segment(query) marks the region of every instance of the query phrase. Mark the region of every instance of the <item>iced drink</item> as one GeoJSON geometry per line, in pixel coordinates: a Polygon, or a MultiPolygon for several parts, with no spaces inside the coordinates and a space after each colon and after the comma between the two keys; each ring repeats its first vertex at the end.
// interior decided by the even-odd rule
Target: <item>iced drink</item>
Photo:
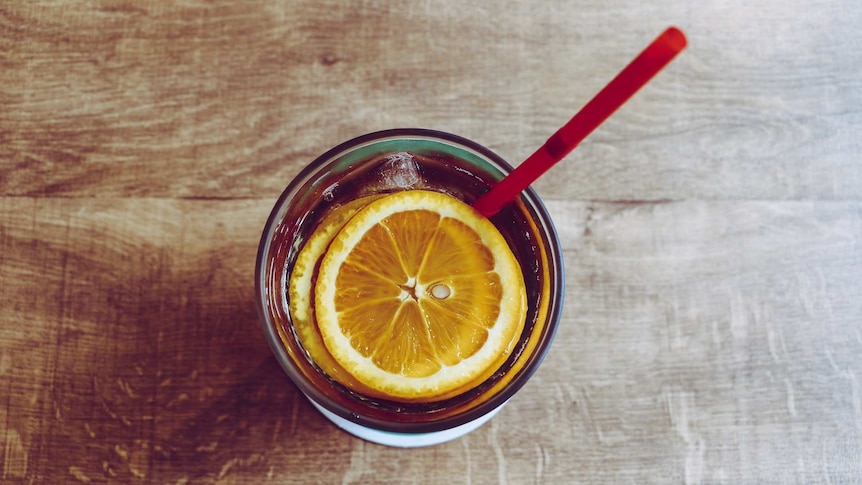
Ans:
{"type": "Polygon", "coordinates": [[[316,160],[288,186],[272,213],[260,244],[257,279],[260,316],[274,353],[297,386],[327,417],[354,434],[385,444],[408,446],[436,443],[463,434],[488,419],[525,383],[545,354],[558,324],[562,293],[562,263],[554,229],[540,201],[531,190],[488,220],[468,206],[511,170],[507,164],[485,148],[456,136],[424,130],[392,130],[364,136],[336,147],[316,160]]]}

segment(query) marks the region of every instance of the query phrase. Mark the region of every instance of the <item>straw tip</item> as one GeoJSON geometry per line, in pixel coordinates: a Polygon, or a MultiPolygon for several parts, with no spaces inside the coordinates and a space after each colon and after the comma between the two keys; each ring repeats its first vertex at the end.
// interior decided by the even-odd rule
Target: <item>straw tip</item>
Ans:
{"type": "Polygon", "coordinates": [[[670,46],[676,51],[680,51],[686,47],[688,43],[685,35],[682,30],[675,26],[669,26],[665,31],[663,35],[667,41],[670,46]]]}

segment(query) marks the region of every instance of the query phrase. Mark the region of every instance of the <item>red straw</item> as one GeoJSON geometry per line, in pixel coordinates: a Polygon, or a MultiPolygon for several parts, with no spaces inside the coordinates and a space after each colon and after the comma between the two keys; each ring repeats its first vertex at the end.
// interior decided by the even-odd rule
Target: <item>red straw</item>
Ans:
{"type": "Polygon", "coordinates": [[[512,200],[540,176],[571,152],[578,144],[663,68],[681,51],[686,47],[687,41],[684,33],[675,27],[670,27],[659,36],[573,117],[546,141],[544,145],[523,162],[512,172],[473,204],[474,208],[488,218],[498,212],[504,204],[512,200]]]}

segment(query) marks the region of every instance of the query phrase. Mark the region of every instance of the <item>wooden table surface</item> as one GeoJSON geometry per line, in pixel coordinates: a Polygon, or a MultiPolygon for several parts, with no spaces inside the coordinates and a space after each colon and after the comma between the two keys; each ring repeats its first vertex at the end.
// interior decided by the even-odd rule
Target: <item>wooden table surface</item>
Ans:
{"type": "Polygon", "coordinates": [[[854,0],[695,0],[407,1],[32,1],[0,0],[0,483],[718,483],[844,483],[862,481],[862,42],[862,6],[854,0]],[[465,438],[430,448],[403,451],[370,444],[344,434],[314,410],[276,364],[263,340],[254,305],[254,263],[261,229],[281,189],[309,160],[340,141],[377,129],[412,126],[455,132],[485,145],[516,164],[534,150],[668,24],[686,30],[690,48],[536,185],[558,225],[566,258],[566,304],[558,336],[542,368],[494,420],[465,438]]]}

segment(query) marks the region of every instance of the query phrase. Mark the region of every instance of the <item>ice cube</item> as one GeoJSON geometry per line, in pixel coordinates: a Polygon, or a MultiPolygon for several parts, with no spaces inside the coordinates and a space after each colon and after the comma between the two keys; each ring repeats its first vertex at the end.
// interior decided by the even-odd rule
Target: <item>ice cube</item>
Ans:
{"type": "Polygon", "coordinates": [[[399,152],[388,155],[382,160],[377,170],[377,176],[378,188],[383,191],[395,189],[409,189],[420,188],[424,182],[419,166],[414,158],[410,153],[404,152],[399,152]]]}
{"type": "Polygon", "coordinates": [[[339,187],[339,183],[336,182],[331,185],[327,187],[323,190],[322,195],[323,200],[327,202],[331,202],[334,200],[336,191],[339,187]]]}

